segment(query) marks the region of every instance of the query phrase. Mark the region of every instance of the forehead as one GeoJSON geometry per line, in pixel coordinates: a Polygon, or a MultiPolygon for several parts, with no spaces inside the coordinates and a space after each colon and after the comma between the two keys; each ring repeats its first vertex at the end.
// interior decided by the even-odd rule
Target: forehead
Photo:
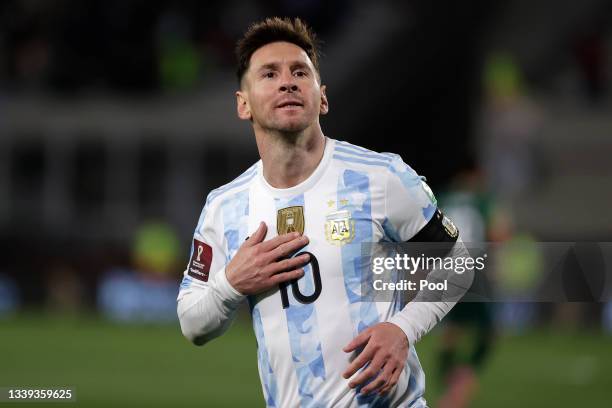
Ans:
{"type": "Polygon", "coordinates": [[[314,70],[312,62],[305,51],[300,47],[292,43],[286,42],[274,42],[265,45],[259,48],[251,55],[249,67],[252,69],[257,69],[263,65],[270,64],[283,64],[301,62],[308,65],[314,70]]]}

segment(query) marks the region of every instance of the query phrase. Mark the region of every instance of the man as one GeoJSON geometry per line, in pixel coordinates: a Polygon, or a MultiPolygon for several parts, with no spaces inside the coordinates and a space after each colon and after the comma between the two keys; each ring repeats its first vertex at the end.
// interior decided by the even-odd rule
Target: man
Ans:
{"type": "Polygon", "coordinates": [[[184,335],[199,346],[222,334],[228,328],[239,305],[248,298],[258,345],[258,366],[267,407],[326,407],[399,406],[424,407],[424,376],[413,344],[452,308],[452,302],[412,302],[400,311],[399,302],[366,302],[359,296],[362,280],[370,271],[362,266],[361,243],[385,241],[456,241],[456,231],[442,225],[442,216],[427,185],[398,155],[377,153],[323,136],[318,117],[330,109],[319,73],[315,36],[301,20],[271,18],[251,26],[237,45],[239,89],[236,93],[238,117],[251,122],[261,160],[233,181],[209,194],[195,231],[191,256],[178,297],[178,314],[184,335]]]}

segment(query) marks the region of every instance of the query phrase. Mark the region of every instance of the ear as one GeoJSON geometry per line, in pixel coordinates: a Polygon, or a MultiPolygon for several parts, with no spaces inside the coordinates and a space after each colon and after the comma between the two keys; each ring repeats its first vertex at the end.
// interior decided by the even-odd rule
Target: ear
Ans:
{"type": "Polygon", "coordinates": [[[252,116],[250,111],[250,107],[245,93],[239,90],[235,92],[236,97],[237,109],[237,114],[240,119],[245,120],[251,120],[252,116]]]}
{"type": "Polygon", "coordinates": [[[321,93],[320,110],[320,114],[324,115],[328,113],[329,109],[329,106],[326,94],[326,86],[322,85],[320,89],[321,93]]]}

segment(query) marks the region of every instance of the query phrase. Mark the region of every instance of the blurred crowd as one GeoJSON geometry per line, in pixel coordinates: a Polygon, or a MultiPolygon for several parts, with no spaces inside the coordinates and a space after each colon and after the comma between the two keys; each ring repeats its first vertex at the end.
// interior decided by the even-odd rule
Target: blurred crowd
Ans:
{"type": "Polygon", "coordinates": [[[15,93],[29,92],[40,93],[54,93],[66,96],[96,92],[150,95],[156,92],[187,92],[214,80],[217,73],[234,69],[233,48],[235,42],[249,22],[270,14],[274,10],[274,14],[303,16],[320,34],[325,34],[341,20],[350,9],[351,3],[346,1],[331,2],[316,1],[262,0],[249,2],[231,1],[129,1],[90,1],[86,3],[72,0],[30,1],[9,0],[0,4],[0,61],[0,85],[4,92],[15,93]]]}

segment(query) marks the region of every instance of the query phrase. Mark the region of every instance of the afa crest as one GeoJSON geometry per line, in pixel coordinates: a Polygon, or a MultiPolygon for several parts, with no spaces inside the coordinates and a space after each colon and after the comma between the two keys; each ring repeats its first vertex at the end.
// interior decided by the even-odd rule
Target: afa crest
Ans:
{"type": "Polygon", "coordinates": [[[343,245],[352,241],[355,236],[355,221],[352,219],[351,214],[347,209],[330,213],[326,216],[325,233],[326,238],[329,243],[335,245],[343,245]]]}

